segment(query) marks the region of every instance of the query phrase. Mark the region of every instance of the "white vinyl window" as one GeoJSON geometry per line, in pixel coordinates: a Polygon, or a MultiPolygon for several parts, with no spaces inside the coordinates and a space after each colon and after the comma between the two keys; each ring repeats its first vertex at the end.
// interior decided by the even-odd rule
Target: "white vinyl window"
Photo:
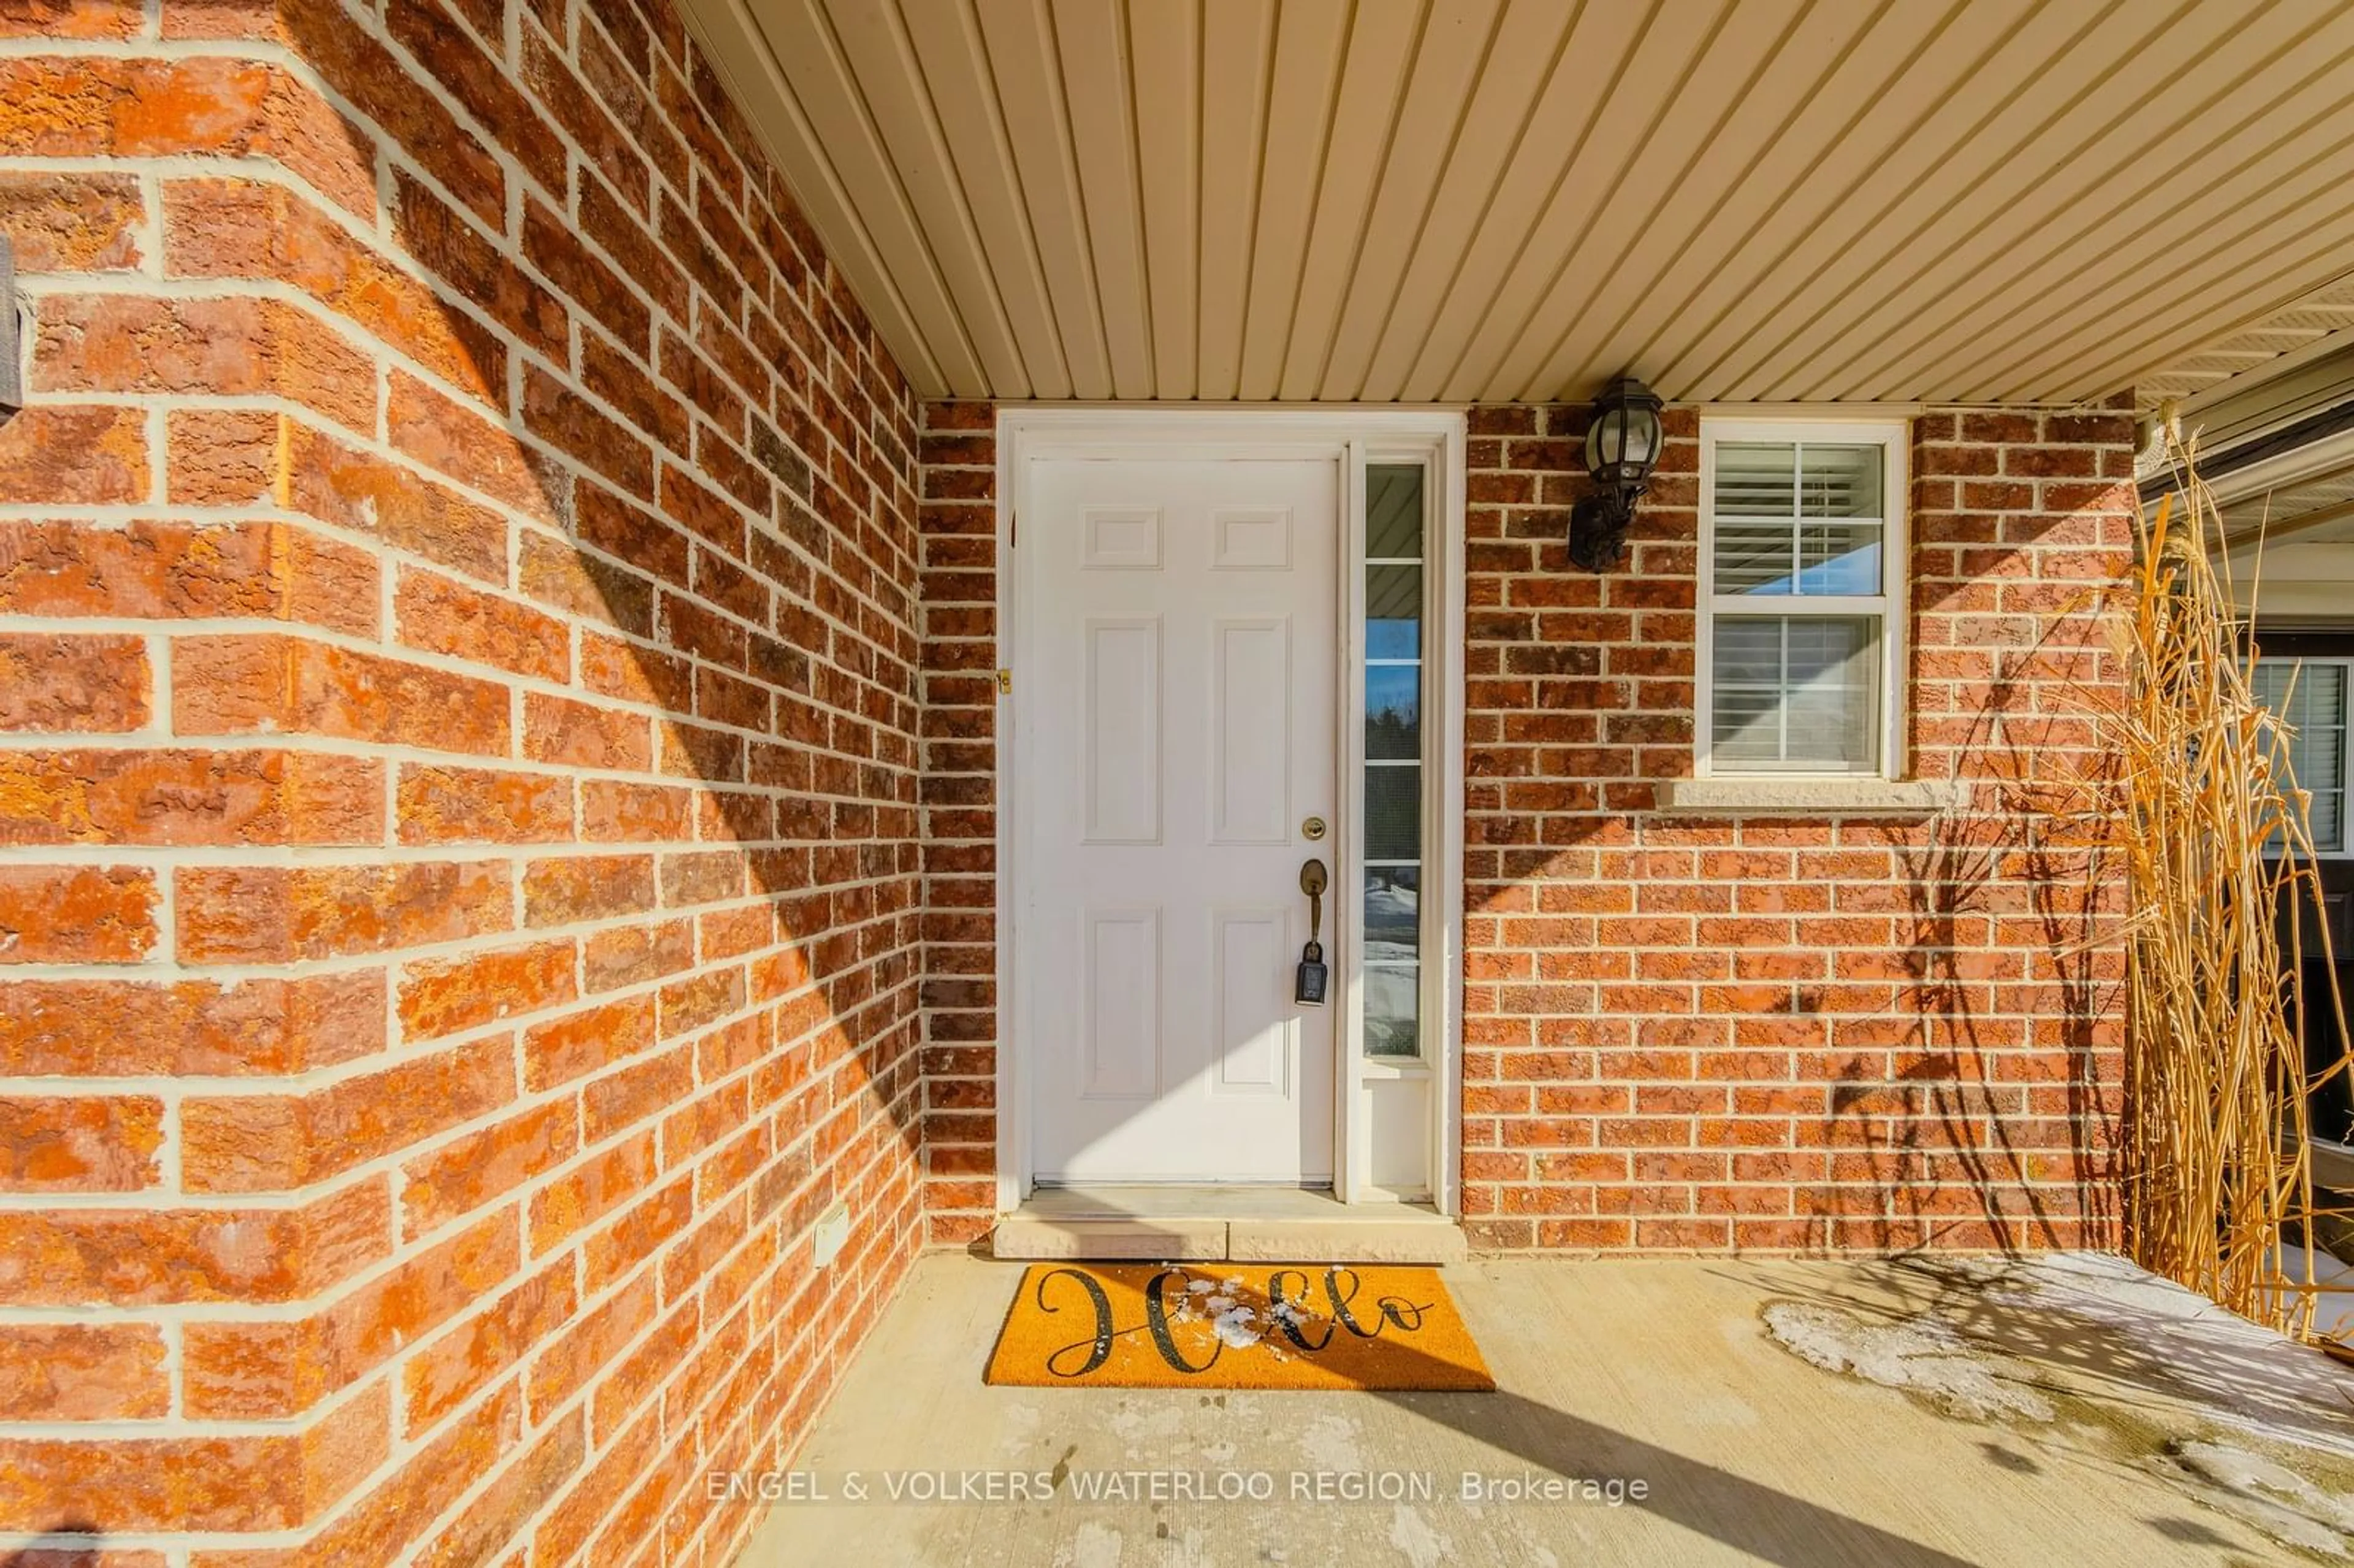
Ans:
{"type": "Polygon", "coordinates": [[[1903,422],[1756,421],[1709,418],[1702,425],[1698,669],[1699,772],[1705,777],[1822,775],[1895,778],[1902,767],[1899,705],[1905,601],[1903,506],[1908,426],[1903,422]]]}
{"type": "Polygon", "coordinates": [[[2349,675],[2354,658],[2258,658],[2253,673],[2255,698],[2282,721],[2286,756],[2296,786],[2309,793],[2309,824],[2316,853],[2339,856],[2349,853],[2346,806],[2349,675]]]}

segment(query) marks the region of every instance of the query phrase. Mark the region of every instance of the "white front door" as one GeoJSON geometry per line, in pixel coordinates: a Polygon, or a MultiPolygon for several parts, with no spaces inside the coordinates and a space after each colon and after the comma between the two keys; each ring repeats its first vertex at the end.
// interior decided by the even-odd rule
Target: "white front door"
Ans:
{"type": "MultiPolygon", "coordinates": [[[[1336,833],[1308,837],[1309,818],[1335,827],[1341,475],[1336,461],[1233,459],[1183,461],[1039,461],[1032,469],[1015,552],[1028,609],[1022,684],[1023,864],[1019,868],[1015,981],[1029,1030],[1033,1175],[1043,1181],[1246,1181],[1323,1184],[1332,1176],[1335,1008],[1295,1004],[1292,988],[1310,916],[1300,871],[1310,857],[1337,869],[1336,833]]],[[[1322,937],[1336,975],[1334,913],[1345,902],[1337,882],[1326,894],[1322,937]]]]}

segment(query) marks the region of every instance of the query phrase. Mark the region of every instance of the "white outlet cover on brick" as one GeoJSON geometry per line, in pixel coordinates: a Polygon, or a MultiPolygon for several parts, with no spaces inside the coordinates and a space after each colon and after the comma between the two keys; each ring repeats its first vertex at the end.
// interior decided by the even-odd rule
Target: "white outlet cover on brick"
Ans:
{"type": "Polygon", "coordinates": [[[846,1202],[837,1202],[820,1218],[815,1227],[812,1242],[813,1266],[821,1269],[829,1266],[848,1241],[850,1224],[846,1202]]]}

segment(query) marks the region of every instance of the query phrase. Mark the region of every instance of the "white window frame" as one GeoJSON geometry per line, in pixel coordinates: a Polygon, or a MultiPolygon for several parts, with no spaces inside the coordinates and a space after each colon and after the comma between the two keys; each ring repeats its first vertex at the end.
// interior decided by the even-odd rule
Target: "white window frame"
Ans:
{"type": "MultiPolygon", "coordinates": [[[[2258,653],[2249,673],[2253,678],[2254,668],[2268,665],[2294,667],[2300,684],[2306,673],[2317,666],[2338,666],[2346,672],[2341,691],[2339,726],[2346,733],[2349,756],[2342,760],[2354,760],[2354,655],[2324,655],[2285,654],[2267,656],[2258,653]]],[[[2313,853],[2317,859],[2354,860],[2354,822],[2349,821],[2349,807],[2354,805],[2354,783],[2347,783],[2340,807],[2339,840],[2346,847],[2322,848],[2317,845],[2313,853]]],[[[2268,855],[2277,856],[2281,852],[2276,839],[2265,849],[2268,855]]]]}
{"type": "Polygon", "coordinates": [[[1909,461],[1912,426],[1907,418],[1751,418],[1704,414],[1701,422],[1694,676],[1695,777],[1785,781],[1803,779],[1897,780],[1905,775],[1910,597],[1909,461]],[[1714,592],[1715,475],[1717,445],[1726,442],[1877,445],[1882,450],[1883,504],[1881,593],[1871,596],[1719,596],[1714,592]],[[1882,628],[1874,675],[1876,766],[1862,770],[1716,767],[1713,753],[1713,652],[1717,618],[1725,617],[1880,617],[1882,628]]]}

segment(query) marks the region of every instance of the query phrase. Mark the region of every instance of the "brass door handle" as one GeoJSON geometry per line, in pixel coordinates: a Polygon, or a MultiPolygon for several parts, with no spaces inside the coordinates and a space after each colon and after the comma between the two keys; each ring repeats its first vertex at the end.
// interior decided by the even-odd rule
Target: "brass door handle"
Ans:
{"type": "Polygon", "coordinates": [[[1294,1001],[1300,1004],[1320,1006],[1325,1004],[1330,978],[1320,940],[1322,895],[1329,885],[1329,873],[1322,860],[1311,858],[1301,866],[1299,886],[1310,897],[1310,934],[1296,972],[1294,1001]]]}
{"type": "Polygon", "coordinates": [[[1311,905],[1310,946],[1317,947],[1320,930],[1321,899],[1329,885],[1329,872],[1321,859],[1311,858],[1302,864],[1299,879],[1300,889],[1310,897],[1311,905]]]}

